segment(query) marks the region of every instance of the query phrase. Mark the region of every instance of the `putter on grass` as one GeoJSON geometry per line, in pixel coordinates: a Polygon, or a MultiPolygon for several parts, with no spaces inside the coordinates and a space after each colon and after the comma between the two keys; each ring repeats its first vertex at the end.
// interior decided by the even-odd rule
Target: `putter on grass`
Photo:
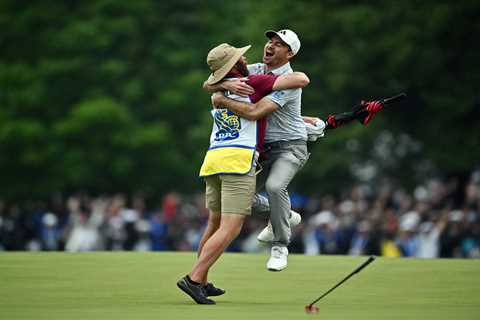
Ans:
{"type": "Polygon", "coordinates": [[[335,289],[346,281],[355,274],[359,272],[368,265],[376,259],[376,257],[374,256],[370,256],[367,261],[366,261],[347,276],[333,287],[309,304],[309,305],[305,306],[305,311],[308,313],[316,313],[319,311],[318,307],[314,306],[314,304],[327,295],[335,289]]]}

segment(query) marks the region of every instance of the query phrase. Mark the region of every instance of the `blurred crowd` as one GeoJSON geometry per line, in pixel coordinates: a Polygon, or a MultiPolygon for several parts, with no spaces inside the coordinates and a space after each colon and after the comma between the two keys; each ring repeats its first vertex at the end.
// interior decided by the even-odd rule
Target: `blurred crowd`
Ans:
{"type": "MultiPolygon", "coordinates": [[[[312,194],[307,196],[292,193],[292,208],[302,214],[302,223],[293,230],[290,253],[320,254],[379,255],[391,257],[450,258],[480,258],[480,171],[476,171],[463,184],[456,179],[433,179],[426,181],[409,192],[386,181],[373,184],[362,184],[356,185],[338,195],[326,195],[312,194]]],[[[33,202],[21,205],[0,202],[0,250],[59,251],[75,252],[101,250],[170,251],[185,251],[196,250],[206,224],[208,213],[204,206],[203,194],[183,195],[172,192],[164,196],[158,204],[148,205],[141,193],[128,197],[122,194],[93,197],[83,193],[77,193],[65,198],[57,195],[47,202],[33,202]]],[[[247,219],[240,235],[229,247],[227,251],[240,252],[263,252],[269,249],[257,241],[256,237],[266,224],[266,218],[254,215],[247,219]]]]}

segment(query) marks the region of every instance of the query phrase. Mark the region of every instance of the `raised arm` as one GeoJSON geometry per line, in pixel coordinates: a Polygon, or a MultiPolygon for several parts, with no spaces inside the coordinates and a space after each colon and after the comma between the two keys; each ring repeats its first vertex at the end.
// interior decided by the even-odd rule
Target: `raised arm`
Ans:
{"type": "Polygon", "coordinates": [[[246,77],[241,79],[233,80],[225,81],[225,80],[213,85],[209,85],[206,81],[203,84],[203,89],[210,92],[214,93],[214,92],[227,90],[237,95],[247,97],[255,92],[253,88],[245,82],[249,80],[246,77]]]}
{"type": "Polygon", "coordinates": [[[232,112],[243,118],[254,121],[262,118],[278,109],[279,105],[274,102],[266,97],[262,98],[259,102],[253,104],[241,102],[225,97],[223,93],[217,91],[212,97],[212,103],[216,106],[222,106],[226,108],[232,112]]]}
{"type": "Polygon", "coordinates": [[[303,88],[307,86],[310,82],[310,81],[306,74],[302,72],[293,72],[293,73],[282,75],[277,78],[273,86],[273,90],[275,91],[289,89],[299,88],[303,88]]]}

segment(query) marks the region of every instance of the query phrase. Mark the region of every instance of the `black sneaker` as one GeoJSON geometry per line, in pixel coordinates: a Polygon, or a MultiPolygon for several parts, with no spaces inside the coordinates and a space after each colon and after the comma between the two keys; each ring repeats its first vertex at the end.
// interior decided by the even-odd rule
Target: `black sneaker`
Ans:
{"type": "Polygon", "coordinates": [[[215,301],[208,299],[206,295],[202,284],[194,284],[185,276],[178,281],[177,284],[178,287],[187,294],[198,304],[215,304],[215,301]]]}
{"type": "Polygon", "coordinates": [[[204,286],[204,290],[206,294],[206,296],[219,296],[225,294],[226,291],[220,288],[215,287],[212,283],[208,282],[207,285],[204,286]]]}

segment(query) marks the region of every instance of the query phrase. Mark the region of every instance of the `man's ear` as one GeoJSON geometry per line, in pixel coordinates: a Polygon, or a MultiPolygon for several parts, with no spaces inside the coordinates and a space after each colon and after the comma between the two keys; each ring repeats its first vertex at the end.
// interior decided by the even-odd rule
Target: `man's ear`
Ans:
{"type": "Polygon", "coordinates": [[[292,57],[293,59],[294,54],[291,50],[287,52],[287,57],[289,61],[292,57]]]}

